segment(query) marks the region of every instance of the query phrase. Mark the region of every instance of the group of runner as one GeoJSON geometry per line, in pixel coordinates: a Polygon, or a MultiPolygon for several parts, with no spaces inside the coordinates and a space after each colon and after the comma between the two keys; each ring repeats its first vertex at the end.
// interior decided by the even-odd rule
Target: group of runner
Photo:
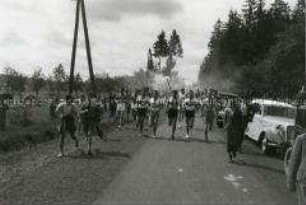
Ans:
{"type": "Polygon", "coordinates": [[[197,110],[200,111],[202,117],[205,122],[205,139],[208,140],[208,131],[212,129],[212,127],[215,115],[213,104],[209,100],[206,95],[203,94],[197,97],[195,96],[194,91],[190,90],[190,91],[186,93],[184,88],[179,91],[174,89],[170,95],[166,96],[161,95],[158,91],[156,91],[149,93],[138,94],[133,105],[134,110],[135,114],[135,127],[139,129],[139,135],[143,135],[144,130],[145,120],[148,119],[149,126],[153,128],[153,133],[152,137],[156,138],[158,129],[160,112],[164,109],[167,114],[168,120],[168,124],[171,128],[171,134],[170,139],[175,139],[176,128],[181,128],[185,120],[186,128],[186,139],[190,139],[191,132],[193,129],[197,110]]]}
{"type": "Polygon", "coordinates": [[[186,139],[190,139],[194,125],[196,114],[198,110],[204,122],[205,133],[204,131],[205,140],[208,141],[208,132],[212,129],[216,111],[216,107],[205,93],[196,96],[194,91],[185,92],[185,89],[178,90],[174,90],[167,95],[156,90],[150,91],[136,91],[133,95],[128,92],[122,92],[119,94],[110,94],[107,99],[98,100],[97,94],[90,94],[86,97],[81,97],[78,106],[73,103],[73,99],[71,95],[67,96],[65,102],[58,104],[55,110],[56,115],[60,117],[59,131],[61,136],[60,141],[60,153],[57,155],[60,157],[64,155],[64,141],[67,132],[75,142],[76,147],[78,150],[79,144],[76,134],[83,134],[87,140],[87,154],[92,156],[92,140],[93,136],[97,135],[103,140],[105,139],[103,129],[100,125],[100,122],[105,113],[109,112],[109,120],[116,124],[119,130],[127,122],[133,121],[135,125],[135,129],[139,130],[139,135],[143,136],[146,125],[152,129],[152,137],[157,139],[160,114],[164,110],[168,118],[168,124],[171,128],[171,135],[169,139],[175,140],[176,129],[186,125],[186,139]]]}

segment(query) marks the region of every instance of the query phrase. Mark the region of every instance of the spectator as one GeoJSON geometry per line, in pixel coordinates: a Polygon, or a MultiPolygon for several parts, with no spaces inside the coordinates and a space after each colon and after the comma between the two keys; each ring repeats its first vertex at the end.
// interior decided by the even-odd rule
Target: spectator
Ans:
{"type": "Polygon", "coordinates": [[[287,185],[290,191],[295,192],[297,192],[298,200],[298,204],[302,205],[306,205],[306,177],[305,173],[306,167],[306,134],[302,134],[297,137],[294,144],[290,162],[289,165],[289,174],[287,180],[287,185]]]}

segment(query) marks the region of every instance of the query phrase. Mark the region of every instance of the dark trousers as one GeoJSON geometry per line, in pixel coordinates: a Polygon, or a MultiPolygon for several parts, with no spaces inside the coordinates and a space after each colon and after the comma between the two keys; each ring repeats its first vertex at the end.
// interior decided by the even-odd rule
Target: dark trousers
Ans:
{"type": "Polygon", "coordinates": [[[71,138],[75,141],[75,146],[78,147],[79,145],[78,141],[75,135],[76,130],[74,118],[70,116],[69,116],[62,118],[62,123],[61,121],[59,132],[60,130],[60,148],[61,152],[63,152],[65,140],[66,135],[67,131],[69,133],[71,138]]]}
{"type": "Polygon", "coordinates": [[[171,125],[172,129],[172,137],[174,136],[176,129],[177,122],[178,116],[178,111],[176,110],[169,110],[168,113],[168,123],[170,127],[171,125]]]}
{"type": "Polygon", "coordinates": [[[154,136],[156,134],[157,130],[158,123],[159,119],[159,112],[153,112],[151,115],[151,121],[153,128],[154,136]]]}
{"type": "Polygon", "coordinates": [[[238,150],[240,139],[240,134],[241,136],[239,129],[233,127],[229,127],[227,130],[227,138],[228,136],[227,143],[227,152],[230,154],[236,154],[236,153],[238,150]]]}

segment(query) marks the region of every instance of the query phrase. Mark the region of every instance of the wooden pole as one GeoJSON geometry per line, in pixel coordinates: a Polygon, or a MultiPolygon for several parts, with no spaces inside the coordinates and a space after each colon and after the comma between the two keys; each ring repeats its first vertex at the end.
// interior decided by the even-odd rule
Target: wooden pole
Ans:
{"type": "Polygon", "coordinates": [[[89,71],[91,83],[91,87],[93,92],[96,93],[95,79],[93,71],[92,59],[91,55],[90,44],[88,30],[86,15],[85,5],[84,0],[78,0],[81,1],[81,7],[83,23],[84,28],[84,32],[86,47],[87,57],[88,61],[89,71]]]}
{"type": "Polygon", "coordinates": [[[77,0],[76,6],[75,23],[74,35],[73,44],[71,59],[70,70],[69,87],[69,94],[72,94],[74,89],[74,74],[75,62],[77,46],[78,33],[79,23],[80,0],[77,0]]]}

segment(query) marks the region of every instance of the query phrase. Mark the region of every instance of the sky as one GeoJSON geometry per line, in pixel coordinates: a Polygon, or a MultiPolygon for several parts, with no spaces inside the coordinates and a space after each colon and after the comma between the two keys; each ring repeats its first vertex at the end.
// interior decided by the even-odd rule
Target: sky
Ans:
{"type": "MultiPolygon", "coordinates": [[[[181,37],[184,51],[184,58],[180,60],[175,68],[188,84],[197,81],[198,72],[203,59],[208,52],[207,46],[214,24],[218,18],[226,21],[228,13],[231,8],[240,11],[244,0],[85,0],[94,69],[95,74],[106,72],[113,76],[131,74],[140,68],[146,67],[148,49],[152,47],[159,33],[164,30],[169,37],[174,28],[181,37]]],[[[62,62],[67,71],[69,70],[74,26],[75,1],[71,0],[0,0],[0,17],[1,21],[0,28],[0,69],[6,66],[10,66],[22,73],[29,75],[36,69],[42,67],[44,74],[49,74],[55,66],[62,62]]],[[[88,72],[83,31],[80,26],[76,64],[76,72],[80,72],[86,79],[88,72]]],[[[290,0],[292,5],[296,1],[290,0]]]]}

